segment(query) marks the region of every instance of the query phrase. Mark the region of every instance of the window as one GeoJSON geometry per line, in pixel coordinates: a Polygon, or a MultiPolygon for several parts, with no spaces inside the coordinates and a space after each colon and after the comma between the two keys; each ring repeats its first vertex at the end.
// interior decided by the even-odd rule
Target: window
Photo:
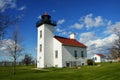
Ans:
{"type": "Polygon", "coordinates": [[[95,57],[94,60],[97,60],[97,57],[95,57]]]}
{"type": "Polygon", "coordinates": [[[84,53],[85,52],[81,51],[81,57],[84,58],[84,53]]]}
{"type": "Polygon", "coordinates": [[[40,44],[40,53],[42,50],[42,44],[40,44]]]}
{"type": "Polygon", "coordinates": [[[74,53],[74,57],[77,58],[78,56],[77,55],[77,51],[75,49],[74,53]]]}
{"type": "Polygon", "coordinates": [[[56,49],[55,54],[55,58],[58,58],[58,51],[56,49]]]}
{"type": "Polygon", "coordinates": [[[42,29],[40,32],[40,38],[42,38],[42,29]]]}

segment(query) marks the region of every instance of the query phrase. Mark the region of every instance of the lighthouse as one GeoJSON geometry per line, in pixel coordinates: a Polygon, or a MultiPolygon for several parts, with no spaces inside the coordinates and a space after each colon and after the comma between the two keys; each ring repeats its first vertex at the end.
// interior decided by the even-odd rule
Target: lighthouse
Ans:
{"type": "Polygon", "coordinates": [[[54,27],[57,25],[51,20],[51,16],[49,15],[47,14],[49,13],[46,13],[42,15],[40,20],[38,21],[36,25],[37,29],[37,37],[38,35],[37,39],[38,37],[37,42],[37,68],[39,68],[52,67],[53,63],[53,45],[54,31],[54,27]]]}
{"type": "Polygon", "coordinates": [[[51,20],[51,16],[46,13],[42,15],[40,20],[36,24],[38,37],[37,42],[37,68],[41,68],[56,67],[62,68],[63,67],[73,67],[77,66],[86,65],[87,59],[87,50],[86,52],[87,46],[76,40],[75,33],[69,35],[71,36],[68,38],[60,36],[54,35],[54,27],[57,25],[51,20]]]}

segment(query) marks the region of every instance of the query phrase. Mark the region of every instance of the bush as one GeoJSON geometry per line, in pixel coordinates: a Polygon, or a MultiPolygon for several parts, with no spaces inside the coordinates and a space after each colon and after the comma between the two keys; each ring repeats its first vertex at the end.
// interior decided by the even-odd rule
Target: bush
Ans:
{"type": "Polygon", "coordinates": [[[88,65],[93,65],[94,63],[92,59],[88,59],[87,62],[88,65]]]}

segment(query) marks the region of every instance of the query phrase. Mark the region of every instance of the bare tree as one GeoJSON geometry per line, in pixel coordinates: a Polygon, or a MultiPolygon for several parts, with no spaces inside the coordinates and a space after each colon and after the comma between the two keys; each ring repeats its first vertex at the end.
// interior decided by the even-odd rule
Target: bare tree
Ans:
{"type": "Polygon", "coordinates": [[[110,52],[113,58],[117,59],[120,58],[120,29],[118,29],[114,28],[114,31],[118,38],[118,40],[117,38],[114,42],[114,44],[110,50],[110,52]]]}
{"type": "Polygon", "coordinates": [[[13,73],[15,76],[16,70],[16,61],[21,54],[21,53],[23,50],[23,49],[20,45],[19,41],[18,30],[15,30],[13,33],[13,39],[12,40],[13,42],[7,46],[8,54],[12,57],[13,61],[13,73]]]}

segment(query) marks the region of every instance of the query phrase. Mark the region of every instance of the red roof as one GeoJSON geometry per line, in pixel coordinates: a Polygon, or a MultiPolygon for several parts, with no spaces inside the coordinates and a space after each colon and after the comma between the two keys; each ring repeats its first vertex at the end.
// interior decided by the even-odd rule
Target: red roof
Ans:
{"type": "Polygon", "coordinates": [[[95,54],[102,57],[105,57],[105,55],[101,54],[95,54]]]}
{"type": "Polygon", "coordinates": [[[63,44],[65,45],[74,46],[86,48],[88,47],[74,39],[67,38],[58,36],[55,36],[55,38],[63,44]]]}

